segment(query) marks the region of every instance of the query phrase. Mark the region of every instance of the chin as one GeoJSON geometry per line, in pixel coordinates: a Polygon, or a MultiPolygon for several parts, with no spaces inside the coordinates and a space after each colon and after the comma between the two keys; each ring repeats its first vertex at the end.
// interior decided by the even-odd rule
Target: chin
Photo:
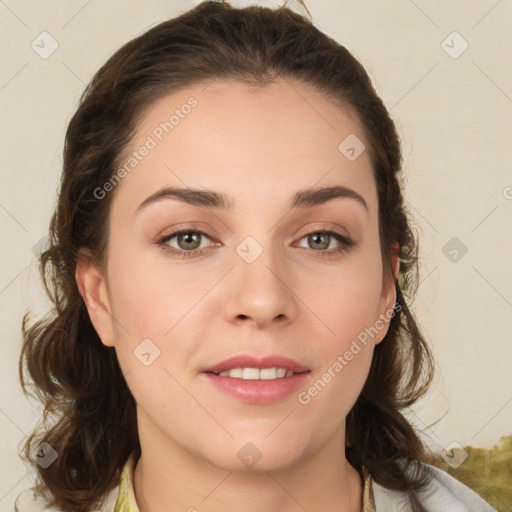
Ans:
{"type": "MultiPolygon", "coordinates": [[[[240,437],[230,441],[229,445],[225,444],[223,450],[214,454],[210,454],[209,461],[215,466],[226,471],[241,473],[256,473],[277,472],[285,470],[297,464],[304,456],[303,450],[298,448],[302,444],[289,438],[285,440],[276,436],[276,438],[271,440],[267,439],[263,436],[246,437],[242,441],[240,437]]],[[[219,447],[223,445],[218,444],[219,447]]]]}

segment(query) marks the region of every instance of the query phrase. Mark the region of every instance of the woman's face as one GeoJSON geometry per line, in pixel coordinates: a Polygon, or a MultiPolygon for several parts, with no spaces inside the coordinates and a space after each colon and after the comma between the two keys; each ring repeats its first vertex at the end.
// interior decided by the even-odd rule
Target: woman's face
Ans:
{"type": "Polygon", "coordinates": [[[258,90],[234,81],[218,81],[166,95],[147,110],[119,174],[120,183],[103,186],[102,190],[114,195],[110,213],[108,256],[103,274],[95,274],[93,267],[79,267],[76,279],[86,284],[89,313],[104,344],[114,346],[127,383],[137,403],[139,432],[143,449],[156,455],[183,450],[226,470],[266,470],[282,468],[321,453],[322,449],[343,447],[345,420],[367,377],[375,344],[383,340],[395,300],[394,279],[383,278],[378,229],[378,199],[366,142],[360,123],[307,86],[282,80],[258,90]]]}

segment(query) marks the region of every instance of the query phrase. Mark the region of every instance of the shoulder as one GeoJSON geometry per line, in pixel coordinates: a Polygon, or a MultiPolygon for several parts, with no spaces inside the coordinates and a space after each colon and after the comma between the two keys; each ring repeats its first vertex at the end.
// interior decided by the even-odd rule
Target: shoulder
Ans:
{"type": "MultiPolygon", "coordinates": [[[[435,512],[447,510],[451,512],[497,512],[473,491],[444,471],[425,463],[418,462],[418,469],[426,474],[428,481],[428,487],[418,495],[419,500],[428,512],[435,512]]],[[[408,499],[405,493],[389,490],[372,481],[372,486],[375,502],[376,512],[389,512],[397,510],[409,511],[408,499]]]]}

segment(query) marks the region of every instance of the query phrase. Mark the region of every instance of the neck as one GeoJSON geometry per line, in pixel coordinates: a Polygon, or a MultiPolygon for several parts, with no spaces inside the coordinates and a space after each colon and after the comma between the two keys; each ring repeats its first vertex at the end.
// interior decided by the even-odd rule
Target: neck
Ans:
{"type": "Polygon", "coordinates": [[[335,436],[318,451],[295,462],[284,469],[273,471],[229,471],[213,465],[208,461],[172,442],[160,432],[146,432],[147,436],[141,435],[141,456],[136,463],[134,474],[134,490],[140,512],[198,512],[217,512],[221,510],[232,510],[280,512],[303,510],[314,512],[329,510],[333,512],[360,512],[362,508],[362,483],[360,475],[346,460],[344,446],[344,432],[335,436]]]}

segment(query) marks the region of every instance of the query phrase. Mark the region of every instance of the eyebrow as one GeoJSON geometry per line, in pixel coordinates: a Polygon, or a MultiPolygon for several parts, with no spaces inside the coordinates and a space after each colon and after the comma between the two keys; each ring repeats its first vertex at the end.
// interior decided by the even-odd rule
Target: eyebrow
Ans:
{"type": "MultiPolygon", "coordinates": [[[[220,209],[233,210],[236,202],[231,198],[219,192],[205,189],[198,189],[171,187],[166,187],[157,191],[145,199],[137,208],[137,212],[156,202],[166,199],[175,199],[195,206],[220,209]]],[[[340,185],[334,186],[301,190],[296,193],[290,198],[289,207],[292,208],[309,207],[319,205],[338,198],[349,198],[355,200],[364,207],[367,212],[369,211],[367,203],[361,195],[352,189],[340,185]]]]}

